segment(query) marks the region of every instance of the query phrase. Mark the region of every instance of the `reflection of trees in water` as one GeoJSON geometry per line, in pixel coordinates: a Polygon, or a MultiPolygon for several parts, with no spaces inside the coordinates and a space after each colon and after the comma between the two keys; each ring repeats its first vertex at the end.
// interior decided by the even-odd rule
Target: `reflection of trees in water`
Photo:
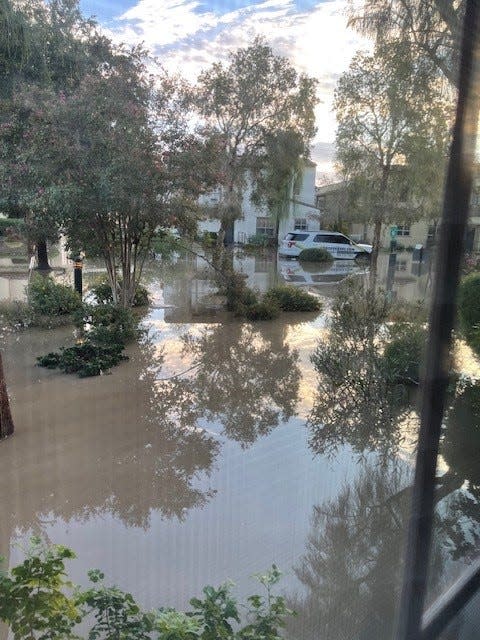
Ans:
{"type": "Polygon", "coordinates": [[[359,454],[370,450],[390,454],[397,448],[403,436],[401,421],[412,411],[412,390],[404,385],[389,382],[382,351],[387,337],[385,326],[389,303],[384,295],[378,295],[356,282],[348,281],[342,288],[333,305],[328,334],[319,344],[312,357],[312,361],[319,375],[316,399],[308,421],[311,448],[318,453],[330,453],[347,443],[359,454]]]}
{"type": "MultiPolygon", "coordinates": [[[[311,529],[307,542],[306,552],[294,570],[303,587],[302,594],[292,598],[289,603],[300,615],[290,623],[289,635],[298,639],[347,640],[384,640],[391,637],[401,581],[403,544],[408,519],[409,493],[405,488],[408,478],[406,471],[399,464],[384,466],[365,465],[353,483],[343,487],[337,498],[314,507],[311,529]]],[[[438,543],[434,548],[431,581],[437,585],[441,577],[443,561],[438,543]]]]}
{"type": "Polygon", "coordinates": [[[14,530],[41,530],[56,519],[86,521],[96,515],[111,513],[128,526],[149,527],[151,513],[157,512],[166,518],[184,518],[187,510],[204,507],[214,492],[198,484],[209,474],[219,451],[219,441],[204,430],[180,425],[162,409],[156,384],[156,373],[161,369],[163,356],[157,353],[153,345],[147,343],[130,349],[130,362],[110,376],[73,386],[66,379],[51,377],[49,389],[73,395],[66,398],[39,399],[34,406],[39,413],[36,428],[21,433],[21,441],[13,439],[0,449],[0,464],[3,476],[10,489],[0,497],[0,553],[6,553],[14,530]]]}
{"type": "Polygon", "coordinates": [[[300,372],[297,363],[298,353],[283,342],[283,326],[273,323],[263,329],[247,324],[234,323],[219,326],[210,331],[205,331],[198,337],[184,336],[183,354],[191,363],[191,372],[187,377],[177,376],[159,383],[159,394],[162,406],[167,414],[176,413],[179,424],[194,427],[200,419],[220,422],[227,437],[235,440],[245,447],[253,443],[258,437],[266,435],[282,421],[288,420],[295,413],[300,377],[300,372]]]}
{"type": "MultiPolygon", "coordinates": [[[[381,640],[391,637],[402,574],[401,554],[409,515],[409,476],[404,467],[393,459],[380,465],[365,464],[356,480],[341,490],[337,498],[314,508],[311,533],[308,538],[306,551],[295,571],[303,587],[302,594],[292,598],[290,605],[300,613],[297,620],[292,623],[291,636],[296,638],[349,639],[381,640]]],[[[465,386],[460,382],[454,392],[445,420],[441,450],[449,469],[438,478],[435,493],[436,515],[434,529],[435,533],[429,580],[429,592],[433,598],[450,583],[455,561],[468,562],[478,556],[480,539],[480,465],[480,384],[465,386]]]]}
{"type": "Polygon", "coordinates": [[[480,384],[466,386],[460,385],[451,405],[447,411],[440,451],[449,468],[444,477],[448,476],[451,487],[451,494],[448,499],[447,510],[441,533],[449,539],[451,553],[454,559],[468,560],[478,556],[480,546],[480,384]]]}

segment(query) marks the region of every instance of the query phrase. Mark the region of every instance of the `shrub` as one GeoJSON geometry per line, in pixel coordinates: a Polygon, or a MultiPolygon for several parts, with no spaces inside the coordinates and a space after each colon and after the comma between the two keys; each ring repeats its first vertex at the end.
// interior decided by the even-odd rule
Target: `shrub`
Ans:
{"type": "Polygon", "coordinates": [[[21,218],[0,218],[0,236],[5,236],[9,234],[14,233],[18,235],[25,235],[26,228],[25,221],[21,218]]]}
{"type": "Polygon", "coordinates": [[[243,315],[249,320],[252,321],[272,320],[279,316],[280,309],[274,300],[264,300],[245,307],[243,315]]]}
{"type": "Polygon", "coordinates": [[[26,302],[16,301],[2,301],[0,304],[0,316],[5,324],[10,327],[16,329],[21,329],[26,328],[35,324],[35,315],[30,307],[26,302]]]}
{"type": "Polygon", "coordinates": [[[95,376],[104,373],[127,358],[123,353],[126,344],[136,336],[138,331],[138,322],[131,310],[122,308],[111,304],[103,305],[84,305],[75,315],[75,322],[85,333],[85,339],[69,348],[63,348],[58,352],[52,352],[37,358],[37,365],[51,369],[57,368],[67,373],[77,373],[80,377],[95,376]]]}
{"type": "Polygon", "coordinates": [[[276,245],[276,239],[272,237],[266,236],[262,234],[254,234],[256,235],[249,236],[247,241],[247,245],[254,247],[271,247],[276,245]]]}
{"type": "Polygon", "coordinates": [[[100,375],[108,371],[114,366],[127,359],[127,356],[122,354],[124,346],[123,344],[96,344],[92,340],[88,339],[83,342],[76,344],[71,347],[61,348],[59,352],[52,352],[37,358],[37,362],[40,366],[51,369],[59,369],[67,373],[77,373],[80,378],[100,375]]]}
{"type": "Polygon", "coordinates": [[[312,262],[328,262],[333,261],[333,257],[326,249],[320,248],[308,248],[301,251],[298,257],[299,261],[312,262]]]}
{"type": "Polygon", "coordinates": [[[246,278],[241,274],[232,272],[228,274],[224,287],[224,290],[226,298],[226,309],[230,311],[239,312],[245,307],[252,306],[258,302],[257,294],[250,288],[246,284],[246,278]]]}
{"type": "Polygon", "coordinates": [[[78,327],[86,329],[88,338],[94,342],[102,344],[125,345],[136,337],[138,330],[138,320],[130,309],[126,309],[112,304],[100,304],[98,305],[83,305],[82,309],[75,315],[75,322],[78,327]]]}
{"type": "Polygon", "coordinates": [[[460,324],[469,345],[480,355],[480,272],[474,272],[464,278],[460,285],[458,301],[460,324]]]}
{"type": "Polygon", "coordinates": [[[274,301],[282,311],[300,311],[304,312],[313,311],[319,311],[321,308],[321,303],[312,295],[307,292],[293,286],[285,285],[271,288],[265,295],[265,301],[274,301]]]}
{"type": "MultiPolygon", "coordinates": [[[[113,303],[113,298],[111,286],[109,282],[105,280],[102,280],[90,288],[90,291],[93,295],[96,301],[100,304],[108,304],[113,303]]],[[[143,285],[139,284],[136,290],[132,307],[138,307],[147,306],[149,303],[149,297],[147,289],[143,285]]]]}
{"type": "Polygon", "coordinates": [[[264,588],[264,594],[248,596],[246,605],[239,604],[232,593],[232,583],[228,582],[218,587],[206,586],[201,597],[189,600],[192,610],[185,613],[171,608],[161,608],[145,612],[136,602],[132,595],[114,586],[105,586],[103,573],[96,569],[87,572],[92,585],[86,589],[73,585],[68,579],[64,560],[75,558],[73,551],[59,545],[44,546],[38,538],[33,549],[25,561],[6,572],[0,572],[0,620],[5,621],[13,633],[15,640],[80,638],[74,632],[74,627],[83,622],[88,639],[157,640],[248,640],[280,640],[286,619],[295,613],[287,608],[284,597],[274,595],[273,588],[279,581],[282,574],[274,564],[266,574],[254,576],[264,588]],[[248,623],[241,621],[240,613],[244,609],[248,623]]]}
{"type": "Polygon", "coordinates": [[[35,275],[32,279],[28,287],[28,300],[32,311],[36,314],[51,316],[61,316],[73,314],[81,308],[82,304],[81,298],[75,290],[69,286],[64,285],[57,283],[51,278],[47,276],[35,275]]]}
{"type": "Polygon", "coordinates": [[[402,325],[391,330],[391,338],[385,347],[383,355],[383,360],[386,376],[389,381],[395,383],[411,383],[418,384],[420,377],[420,372],[427,335],[427,330],[422,327],[413,327],[410,325],[402,325]]]}

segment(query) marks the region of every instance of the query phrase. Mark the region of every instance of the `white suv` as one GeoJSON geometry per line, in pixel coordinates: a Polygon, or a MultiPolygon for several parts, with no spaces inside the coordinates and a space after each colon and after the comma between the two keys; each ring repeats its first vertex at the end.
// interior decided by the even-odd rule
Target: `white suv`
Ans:
{"type": "Polygon", "coordinates": [[[289,257],[298,257],[302,250],[313,248],[322,248],[327,250],[331,254],[334,259],[354,259],[360,256],[368,257],[372,250],[372,246],[365,244],[358,244],[346,236],[338,232],[322,231],[311,232],[297,231],[293,231],[286,234],[284,239],[279,246],[279,255],[289,257]]]}

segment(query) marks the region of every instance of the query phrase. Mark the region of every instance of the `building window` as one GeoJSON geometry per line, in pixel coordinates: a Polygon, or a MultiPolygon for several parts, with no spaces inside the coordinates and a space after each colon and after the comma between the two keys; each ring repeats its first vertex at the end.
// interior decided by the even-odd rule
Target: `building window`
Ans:
{"type": "Polygon", "coordinates": [[[325,212],[326,206],[326,196],[324,195],[319,195],[318,194],[316,203],[317,209],[321,211],[321,212],[325,212]]]}
{"type": "Polygon", "coordinates": [[[296,230],[307,231],[308,229],[307,219],[305,218],[295,218],[294,223],[294,230],[296,230]]]}
{"type": "Polygon", "coordinates": [[[272,219],[268,217],[257,217],[256,226],[256,232],[258,235],[262,235],[270,237],[274,237],[274,224],[272,219]]]}
{"type": "Polygon", "coordinates": [[[406,237],[410,236],[410,226],[409,224],[405,224],[403,225],[399,225],[398,227],[397,236],[402,237],[406,237]]]}

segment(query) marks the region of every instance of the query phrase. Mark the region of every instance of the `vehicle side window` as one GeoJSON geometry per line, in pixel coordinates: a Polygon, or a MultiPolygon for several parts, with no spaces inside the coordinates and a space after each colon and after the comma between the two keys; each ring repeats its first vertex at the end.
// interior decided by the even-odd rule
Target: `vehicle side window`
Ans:
{"type": "Polygon", "coordinates": [[[339,236],[332,235],[329,235],[325,236],[325,242],[337,244],[339,236]]]}
{"type": "Polygon", "coordinates": [[[343,236],[337,236],[337,238],[336,242],[340,244],[346,244],[350,245],[351,243],[351,242],[347,237],[343,236]]]}
{"type": "Polygon", "coordinates": [[[318,234],[313,238],[313,242],[319,243],[322,242],[329,242],[329,236],[327,235],[322,234],[318,234]]]}

